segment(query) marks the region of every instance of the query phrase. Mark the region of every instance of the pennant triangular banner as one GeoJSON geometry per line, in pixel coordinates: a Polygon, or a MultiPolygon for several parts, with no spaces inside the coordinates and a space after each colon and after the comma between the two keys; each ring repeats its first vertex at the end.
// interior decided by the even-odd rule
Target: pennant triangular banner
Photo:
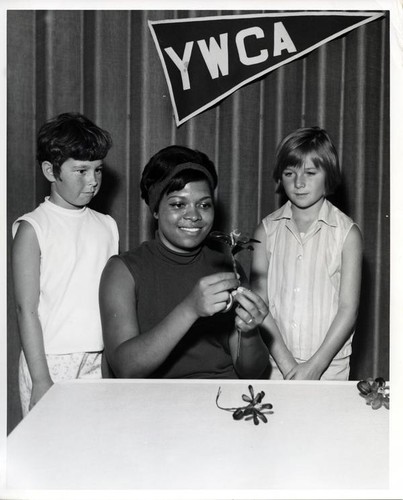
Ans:
{"type": "Polygon", "coordinates": [[[322,45],[358,27],[384,16],[384,12],[322,11],[305,11],[280,13],[233,15],[154,21],[148,22],[163,68],[169,90],[177,126],[214,105],[241,87],[257,79],[281,66],[301,57],[322,45]]]}

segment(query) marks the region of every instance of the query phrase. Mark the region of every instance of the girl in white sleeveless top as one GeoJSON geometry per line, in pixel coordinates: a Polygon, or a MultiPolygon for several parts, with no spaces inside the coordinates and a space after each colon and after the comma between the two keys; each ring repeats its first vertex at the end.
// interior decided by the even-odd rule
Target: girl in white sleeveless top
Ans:
{"type": "Polygon", "coordinates": [[[64,113],[42,125],[38,135],[38,160],[43,173],[50,184],[50,196],[34,210],[17,219],[13,226],[14,241],[12,254],[14,287],[18,323],[22,349],[19,368],[19,385],[23,416],[33,407],[54,383],[61,380],[86,377],[101,378],[101,355],[103,348],[102,332],[98,301],[98,290],[101,273],[109,257],[118,253],[118,232],[116,223],[111,217],[92,210],[86,206],[98,192],[101,184],[103,160],[111,146],[109,133],[99,128],[84,116],[76,113],[64,113]]]}

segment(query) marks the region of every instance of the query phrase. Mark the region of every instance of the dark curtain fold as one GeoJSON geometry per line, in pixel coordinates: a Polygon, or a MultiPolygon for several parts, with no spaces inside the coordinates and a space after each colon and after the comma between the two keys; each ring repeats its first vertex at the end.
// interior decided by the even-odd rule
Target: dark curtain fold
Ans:
{"type": "MultiPolygon", "coordinates": [[[[205,152],[215,161],[219,175],[217,228],[225,230],[236,228],[251,233],[263,216],[276,209],[281,203],[271,176],[276,145],[283,136],[298,127],[317,125],[327,128],[339,151],[343,172],[343,186],[332,201],[359,224],[365,240],[363,279],[360,313],[355,336],[351,375],[353,379],[380,375],[389,378],[389,26],[388,14],[337,39],[244,87],[218,105],[176,128],[166,82],[147,24],[147,20],[219,15],[221,11],[17,11],[7,13],[8,77],[8,122],[7,165],[8,245],[11,245],[11,223],[20,215],[35,208],[48,193],[48,186],[35,161],[35,138],[38,127],[47,119],[61,112],[80,111],[111,132],[115,144],[108,157],[103,186],[92,207],[111,214],[118,222],[122,251],[135,246],[153,235],[152,221],[139,193],[139,181],[142,169],[149,157],[159,149],[173,143],[187,145],[205,152]]],[[[12,430],[20,418],[17,379],[18,356],[20,348],[9,271],[8,296],[8,430],[12,430]]],[[[242,264],[248,269],[249,257],[244,255],[242,264]]]]}

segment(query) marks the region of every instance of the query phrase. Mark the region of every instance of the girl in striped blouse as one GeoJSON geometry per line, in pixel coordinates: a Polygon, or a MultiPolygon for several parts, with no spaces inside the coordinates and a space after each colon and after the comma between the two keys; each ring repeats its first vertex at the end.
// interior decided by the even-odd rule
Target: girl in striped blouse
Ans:
{"type": "Polygon", "coordinates": [[[273,177],[289,199],[281,208],[264,218],[256,230],[254,237],[263,243],[256,245],[252,264],[251,275],[253,290],[268,302],[270,311],[260,328],[270,348],[272,365],[270,379],[347,380],[349,375],[351,344],[358,311],[361,280],[362,250],[362,239],[359,227],[349,218],[325,198],[337,188],[341,180],[340,166],[336,150],[327,132],[319,127],[298,129],[283,139],[277,150],[273,177]]]}

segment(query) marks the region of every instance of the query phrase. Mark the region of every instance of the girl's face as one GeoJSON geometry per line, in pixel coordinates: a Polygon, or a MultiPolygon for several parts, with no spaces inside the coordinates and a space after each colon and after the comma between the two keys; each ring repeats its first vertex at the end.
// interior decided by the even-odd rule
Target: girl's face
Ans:
{"type": "Polygon", "coordinates": [[[297,207],[301,209],[307,209],[316,206],[320,206],[326,194],[325,184],[326,178],[325,172],[321,167],[317,168],[310,158],[307,157],[302,167],[293,167],[295,166],[286,167],[282,173],[282,184],[286,194],[290,201],[297,207]]]}
{"type": "Polygon", "coordinates": [[[102,180],[102,160],[86,161],[69,158],[61,166],[59,178],[53,177],[52,181],[51,190],[50,201],[62,207],[70,209],[79,209],[88,204],[98,192],[100,188],[102,180]]]}
{"type": "Polygon", "coordinates": [[[207,181],[201,180],[202,181],[189,182],[182,190],[172,192],[163,196],[159,205],[158,212],[153,215],[158,219],[158,224],[159,234],[162,241],[169,249],[179,252],[187,253],[201,245],[209,233],[212,227],[214,219],[214,205],[210,189],[207,181]]]}

